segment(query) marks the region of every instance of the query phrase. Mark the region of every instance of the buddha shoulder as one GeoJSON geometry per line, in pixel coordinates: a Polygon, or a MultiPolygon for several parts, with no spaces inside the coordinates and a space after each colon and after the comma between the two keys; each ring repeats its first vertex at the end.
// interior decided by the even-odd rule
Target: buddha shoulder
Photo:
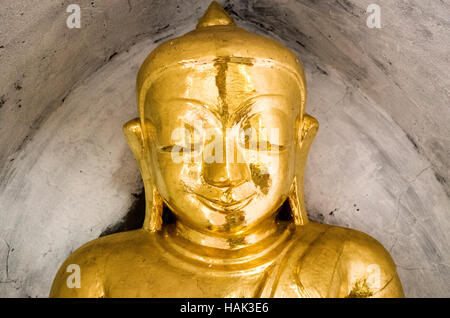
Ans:
{"type": "Polygon", "coordinates": [[[134,262],[146,262],[151,263],[155,258],[156,249],[154,247],[155,234],[150,233],[142,230],[136,230],[106,236],[90,241],[79,248],[70,255],[61,266],[56,275],[50,293],[50,297],[76,298],[79,297],[105,297],[104,283],[109,270],[117,270],[110,267],[111,263],[116,267],[120,267],[131,260],[134,262]],[[71,286],[76,283],[76,279],[79,279],[79,286],[71,286]],[[75,277],[78,273],[79,277],[75,277]]]}
{"type": "Polygon", "coordinates": [[[296,279],[299,283],[299,293],[305,293],[301,296],[318,297],[403,297],[403,291],[396,270],[396,266],[387,250],[376,240],[363,232],[346,228],[310,222],[305,228],[309,228],[307,235],[303,236],[299,233],[299,241],[307,246],[296,260],[295,273],[296,279]]]}

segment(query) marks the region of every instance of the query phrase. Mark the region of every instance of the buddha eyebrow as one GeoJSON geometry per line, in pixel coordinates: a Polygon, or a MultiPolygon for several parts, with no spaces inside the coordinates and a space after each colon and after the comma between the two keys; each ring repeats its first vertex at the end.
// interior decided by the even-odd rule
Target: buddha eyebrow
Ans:
{"type": "Polygon", "coordinates": [[[186,102],[197,108],[201,108],[203,110],[205,109],[210,113],[217,119],[220,121],[221,115],[220,117],[220,113],[216,111],[208,104],[196,99],[192,99],[186,98],[180,97],[182,98],[172,98],[167,101],[170,102],[186,102]]]}
{"type": "Polygon", "coordinates": [[[261,95],[253,96],[245,100],[240,104],[238,108],[234,113],[232,117],[232,119],[233,123],[237,123],[240,119],[248,113],[251,107],[255,104],[256,100],[262,97],[283,97],[283,95],[279,94],[263,94],[261,95]]]}

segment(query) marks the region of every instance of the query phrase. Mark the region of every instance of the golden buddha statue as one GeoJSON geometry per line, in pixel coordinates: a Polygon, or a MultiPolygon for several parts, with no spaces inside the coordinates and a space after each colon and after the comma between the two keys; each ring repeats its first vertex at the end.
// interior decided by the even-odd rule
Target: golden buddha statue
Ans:
{"type": "Polygon", "coordinates": [[[304,72],[299,59],[288,49],[276,41],[250,33],[236,26],[233,19],[214,1],[194,30],[178,38],[167,41],[154,50],[143,63],[137,78],[137,98],[140,117],[124,124],[124,132],[142,173],[146,198],[146,216],[142,229],[106,236],[92,241],[79,248],[64,263],[57,274],[50,293],[50,297],[404,297],[394,262],[382,245],[368,235],[355,230],[308,221],[303,196],[303,177],[309,148],[318,128],[318,121],[305,113],[306,88],[304,72]],[[67,285],[67,267],[72,264],[79,265],[81,282],[77,289],[67,285]],[[289,221],[277,217],[278,210],[288,200],[292,216],[289,221]],[[163,206],[169,207],[175,217],[172,222],[163,222],[163,206]],[[267,133],[271,129],[278,133],[267,133]]]}

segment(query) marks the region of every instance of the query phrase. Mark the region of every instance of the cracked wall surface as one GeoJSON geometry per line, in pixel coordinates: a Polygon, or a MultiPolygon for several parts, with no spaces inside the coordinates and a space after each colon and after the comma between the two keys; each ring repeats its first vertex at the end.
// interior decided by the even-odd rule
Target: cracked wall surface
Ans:
{"type": "MultiPolygon", "coordinates": [[[[251,31],[277,38],[296,52],[305,64],[309,93],[306,111],[319,120],[321,126],[308,161],[305,187],[308,213],[316,221],[354,228],[372,235],[386,247],[395,259],[407,297],[450,297],[450,186],[449,69],[450,7],[446,2],[400,1],[379,3],[382,11],[382,29],[369,29],[366,25],[366,8],[372,1],[358,0],[311,1],[277,0],[241,1],[221,1],[239,25],[251,31]]],[[[66,8],[72,1],[39,1],[39,6],[27,1],[5,0],[0,5],[0,248],[0,297],[46,297],[55,272],[65,258],[80,245],[103,234],[116,231],[125,220],[138,218],[132,208],[141,198],[142,186],[135,162],[122,134],[121,125],[137,115],[134,90],[137,71],[145,56],[160,42],[191,30],[210,1],[153,1],[145,0],[79,1],[82,11],[82,28],[70,30],[65,26],[66,8]]]]}

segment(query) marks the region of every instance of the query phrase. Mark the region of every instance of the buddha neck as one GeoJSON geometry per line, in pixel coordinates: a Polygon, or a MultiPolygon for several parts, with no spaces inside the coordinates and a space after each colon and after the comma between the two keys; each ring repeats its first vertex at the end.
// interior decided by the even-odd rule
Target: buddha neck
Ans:
{"type": "Polygon", "coordinates": [[[237,233],[215,233],[196,230],[177,220],[174,224],[166,228],[165,233],[165,241],[171,249],[176,250],[179,254],[192,259],[197,262],[206,263],[209,267],[216,266],[225,269],[231,264],[234,269],[237,264],[247,267],[252,267],[271,262],[278,254],[280,246],[284,246],[293,231],[294,225],[286,222],[280,222],[273,216],[256,225],[248,230],[237,233]]]}
{"type": "Polygon", "coordinates": [[[235,233],[215,233],[207,231],[200,231],[186,225],[179,221],[177,221],[175,227],[176,235],[192,243],[207,247],[228,250],[234,250],[255,245],[256,244],[260,244],[266,239],[272,236],[281,227],[286,225],[277,224],[275,217],[270,217],[248,230],[235,233]]]}

